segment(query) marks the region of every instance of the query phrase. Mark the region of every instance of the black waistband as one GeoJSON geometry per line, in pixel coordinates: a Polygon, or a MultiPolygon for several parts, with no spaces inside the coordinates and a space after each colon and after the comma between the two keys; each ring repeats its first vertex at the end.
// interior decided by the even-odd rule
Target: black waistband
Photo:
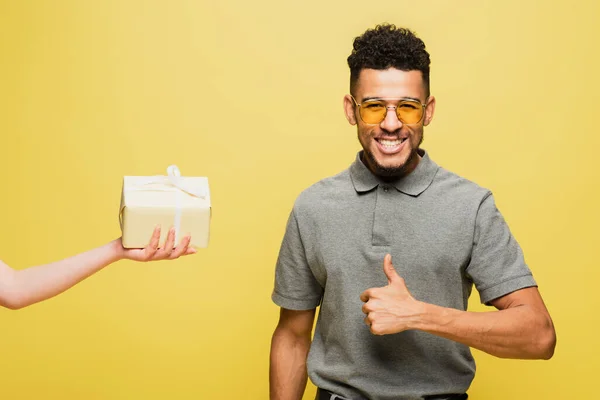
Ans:
{"type": "MultiPolygon", "coordinates": [[[[437,395],[425,396],[422,398],[425,400],[464,400],[468,399],[468,394],[441,394],[437,395]]],[[[336,394],[323,389],[319,388],[317,392],[316,400],[351,400],[353,399],[348,399],[336,394]]]]}

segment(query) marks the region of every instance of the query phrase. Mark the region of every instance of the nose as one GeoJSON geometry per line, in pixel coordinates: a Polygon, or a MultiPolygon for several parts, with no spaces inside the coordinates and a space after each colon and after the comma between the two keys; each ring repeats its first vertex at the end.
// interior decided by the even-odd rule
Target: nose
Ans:
{"type": "Polygon", "coordinates": [[[403,126],[402,122],[398,118],[396,111],[396,107],[390,105],[387,109],[386,115],[384,119],[379,126],[384,130],[390,132],[394,132],[398,130],[403,126]]]}

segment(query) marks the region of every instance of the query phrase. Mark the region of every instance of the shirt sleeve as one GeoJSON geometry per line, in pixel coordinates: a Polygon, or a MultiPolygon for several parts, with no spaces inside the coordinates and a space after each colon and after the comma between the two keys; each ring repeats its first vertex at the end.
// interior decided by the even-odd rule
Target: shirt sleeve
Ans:
{"type": "Polygon", "coordinates": [[[283,308],[294,310],[307,310],[316,308],[320,304],[323,293],[323,289],[314,276],[308,263],[297,220],[293,210],[288,220],[287,226],[280,250],[276,266],[274,290],[272,294],[272,299],[274,303],[283,308]]]}
{"type": "Polygon", "coordinates": [[[488,305],[493,300],[523,288],[537,286],[530,270],[525,263],[522,250],[510,231],[508,226],[495,204],[492,194],[488,193],[479,206],[475,225],[473,249],[470,262],[466,271],[474,283],[480,295],[481,302],[488,305]]]}

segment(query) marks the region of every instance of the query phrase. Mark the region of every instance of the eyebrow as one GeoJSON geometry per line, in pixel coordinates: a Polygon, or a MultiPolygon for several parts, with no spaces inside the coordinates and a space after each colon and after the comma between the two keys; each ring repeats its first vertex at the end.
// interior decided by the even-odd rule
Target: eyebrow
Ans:
{"type": "Polygon", "coordinates": [[[403,97],[395,97],[391,98],[377,97],[364,97],[362,100],[362,102],[374,100],[412,100],[421,103],[421,99],[405,96],[403,97]]]}

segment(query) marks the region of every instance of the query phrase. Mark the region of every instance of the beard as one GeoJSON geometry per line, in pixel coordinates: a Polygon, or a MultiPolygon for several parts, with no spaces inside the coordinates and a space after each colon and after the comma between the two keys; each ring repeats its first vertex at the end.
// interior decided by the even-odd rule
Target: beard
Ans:
{"type": "Polygon", "coordinates": [[[373,169],[373,173],[380,178],[395,179],[400,178],[406,175],[409,168],[413,165],[415,158],[419,158],[419,152],[420,146],[423,141],[424,136],[422,134],[417,148],[411,149],[408,159],[402,164],[397,166],[384,166],[379,163],[371,151],[363,145],[363,152],[365,160],[363,160],[369,167],[373,169]]]}

